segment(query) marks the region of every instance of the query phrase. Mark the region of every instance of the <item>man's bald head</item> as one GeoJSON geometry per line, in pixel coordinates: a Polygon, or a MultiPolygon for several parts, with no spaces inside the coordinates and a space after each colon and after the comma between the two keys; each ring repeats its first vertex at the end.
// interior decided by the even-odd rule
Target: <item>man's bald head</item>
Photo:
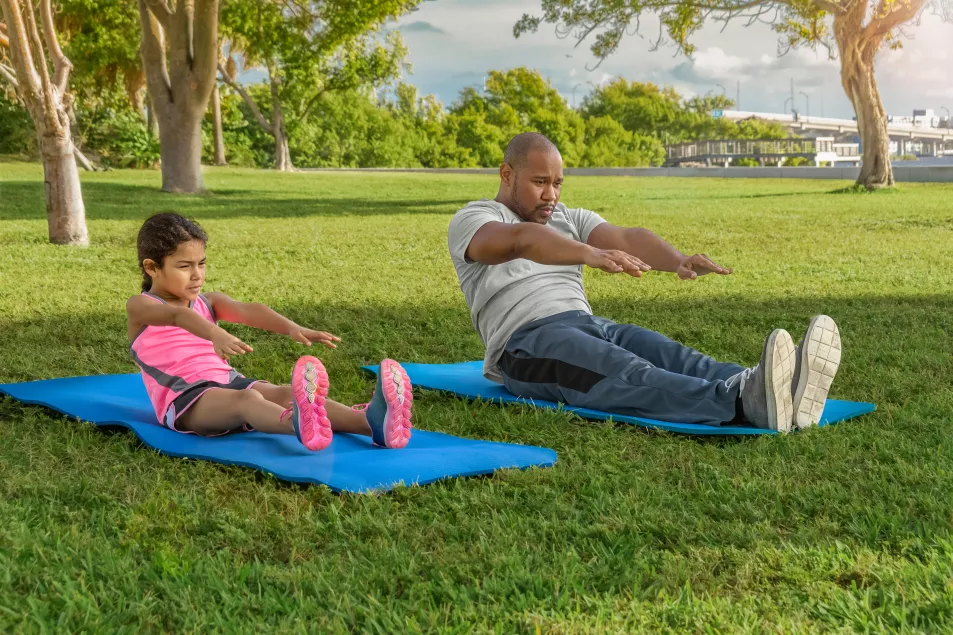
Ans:
{"type": "Polygon", "coordinates": [[[526,166],[528,155],[534,151],[539,150],[547,152],[554,152],[558,155],[558,150],[555,145],[545,136],[536,132],[526,132],[517,135],[510,141],[506,148],[504,155],[504,163],[509,164],[516,172],[526,166]]]}

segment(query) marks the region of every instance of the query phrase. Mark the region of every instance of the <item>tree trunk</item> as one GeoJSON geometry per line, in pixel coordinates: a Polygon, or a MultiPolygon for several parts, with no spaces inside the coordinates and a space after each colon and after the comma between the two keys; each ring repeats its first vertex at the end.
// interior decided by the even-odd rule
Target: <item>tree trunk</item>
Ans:
{"type": "Polygon", "coordinates": [[[155,114],[155,107],[149,97],[148,91],[146,94],[146,104],[147,116],[146,120],[147,124],[147,130],[152,137],[158,137],[158,123],[155,114]]]}
{"type": "Polygon", "coordinates": [[[39,6],[40,28],[32,1],[0,0],[0,14],[6,26],[10,57],[15,71],[17,92],[30,114],[37,137],[44,171],[45,195],[49,239],[53,244],[87,246],[89,242],[85,219],[85,213],[71,132],[69,111],[72,98],[68,91],[68,81],[72,65],[62,52],[55,31],[51,0],[41,0],[39,6]],[[52,63],[53,73],[51,77],[47,55],[52,63]]]}
{"type": "Polygon", "coordinates": [[[272,133],[275,139],[275,168],[279,171],[294,171],[295,169],[291,161],[289,152],[287,132],[285,128],[279,93],[279,82],[275,77],[274,71],[270,71],[271,80],[272,104],[273,109],[272,120],[272,133]]]}
{"type": "Polygon", "coordinates": [[[295,168],[291,161],[287,137],[284,130],[278,130],[275,135],[276,145],[276,170],[281,171],[294,171],[295,168]]]}
{"type": "Polygon", "coordinates": [[[214,163],[218,166],[223,166],[227,165],[223,136],[219,86],[216,82],[212,95],[213,115],[214,143],[215,155],[214,163]]]}
{"type": "Polygon", "coordinates": [[[158,112],[162,182],[162,190],[167,192],[182,193],[198,193],[203,191],[203,184],[201,167],[202,149],[201,127],[202,112],[197,113],[186,107],[187,104],[169,106],[169,111],[164,117],[158,112]]]}
{"type": "Polygon", "coordinates": [[[183,0],[176,3],[174,10],[166,0],[138,0],[142,38],[140,48],[151,104],[154,108],[159,130],[162,182],[162,190],[169,192],[197,193],[203,191],[201,163],[202,149],[201,126],[215,82],[215,74],[218,61],[218,0],[183,0]]]}
{"type": "Polygon", "coordinates": [[[861,33],[853,32],[839,21],[839,16],[833,21],[841,60],[841,73],[842,85],[855,110],[858,130],[862,146],[862,164],[857,183],[870,190],[892,187],[895,183],[890,157],[890,140],[887,128],[887,118],[878,89],[874,72],[874,59],[880,43],[864,39],[861,33]]]}
{"type": "Polygon", "coordinates": [[[57,136],[45,135],[40,138],[41,157],[44,169],[44,175],[49,237],[51,243],[63,245],[88,246],[89,242],[85,221],[85,210],[82,197],[78,170],[72,141],[68,136],[64,139],[57,136]]]}

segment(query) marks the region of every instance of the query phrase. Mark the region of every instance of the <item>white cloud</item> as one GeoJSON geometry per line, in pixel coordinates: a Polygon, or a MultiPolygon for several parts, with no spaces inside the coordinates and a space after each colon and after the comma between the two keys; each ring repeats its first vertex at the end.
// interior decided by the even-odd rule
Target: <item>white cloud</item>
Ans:
{"type": "MultiPolygon", "coordinates": [[[[679,55],[670,47],[651,52],[651,42],[634,35],[626,38],[616,53],[599,66],[588,49],[589,41],[574,48],[575,40],[557,38],[552,25],[541,25],[538,33],[513,39],[512,26],[525,13],[540,14],[540,0],[444,0],[423,3],[419,10],[405,17],[400,23],[426,22],[445,34],[430,31],[404,33],[415,72],[409,79],[424,92],[434,92],[445,102],[452,102],[463,86],[480,84],[487,70],[522,66],[534,67],[552,78],[557,88],[567,94],[578,84],[576,103],[592,88],[587,82],[597,84],[615,76],[673,86],[685,96],[706,94],[721,84],[732,99],[740,88],[743,109],[780,112],[794,80],[797,105],[805,105],[800,90],[810,95],[812,114],[851,117],[853,112],[840,84],[838,61],[830,61],[826,51],[796,50],[781,58],[777,57],[777,35],[766,25],[731,25],[723,31],[718,25],[703,28],[694,39],[698,53],[693,61],[679,55]]],[[[951,81],[949,44],[953,28],[927,14],[920,25],[908,29],[915,38],[905,41],[902,51],[883,51],[877,58],[877,77],[888,113],[908,113],[914,108],[940,108],[942,100],[953,99],[948,87],[951,81]]],[[[644,34],[657,32],[658,21],[650,16],[643,20],[644,34]]]]}

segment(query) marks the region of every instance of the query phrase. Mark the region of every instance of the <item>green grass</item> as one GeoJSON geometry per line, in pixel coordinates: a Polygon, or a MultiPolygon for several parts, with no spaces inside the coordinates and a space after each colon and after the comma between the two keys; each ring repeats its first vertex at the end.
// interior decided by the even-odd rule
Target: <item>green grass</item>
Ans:
{"type": "MultiPolygon", "coordinates": [[[[737,273],[687,284],[660,273],[639,281],[587,271],[586,282],[596,313],[646,326],[728,361],[755,364],[768,331],[784,326],[798,339],[812,314],[827,311],[840,323],[846,352],[833,397],[878,402],[878,412],[835,427],[776,438],[702,440],[585,421],[560,413],[472,404],[424,391],[416,403],[416,426],[469,437],[548,446],[560,453],[555,468],[462,479],[380,495],[334,495],[324,488],[292,486],[249,470],[163,457],[142,447],[130,433],[107,433],[37,408],[0,400],[0,630],[119,632],[355,631],[370,632],[949,632],[953,625],[953,223],[953,186],[909,184],[894,196],[831,196],[831,182],[571,177],[563,201],[596,209],[614,223],[650,227],[685,250],[703,251],[737,273]]],[[[82,175],[92,247],[78,251],[47,245],[40,168],[13,162],[0,165],[0,382],[136,370],[127,356],[123,304],[138,288],[134,240],[140,221],[154,211],[175,210],[198,217],[210,234],[208,288],[267,303],[304,324],[330,330],[346,340],[339,350],[322,354],[332,376],[332,397],[347,402],[365,400],[372,385],[357,367],[387,355],[403,360],[446,362],[481,358],[482,353],[446,252],[445,232],[451,213],[467,201],[496,193],[492,176],[330,173],[287,174],[210,168],[205,181],[214,194],[190,197],[161,194],[157,172],[116,172],[82,175]]],[[[234,328],[256,350],[236,364],[249,376],[284,382],[300,347],[280,336],[234,328]]]]}

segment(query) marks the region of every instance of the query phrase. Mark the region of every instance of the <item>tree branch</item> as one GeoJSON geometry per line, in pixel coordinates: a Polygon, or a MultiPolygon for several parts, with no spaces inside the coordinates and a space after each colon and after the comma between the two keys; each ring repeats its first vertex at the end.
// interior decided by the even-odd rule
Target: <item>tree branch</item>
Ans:
{"type": "Polygon", "coordinates": [[[22,14],[20,0],[0,0],[0,7],[4,16],[9,43],[10,56],[14,66],[15,74],[22,89],[32,97],[40,93],[40,79],[35,67],[31,50],[27,40],[27,33],[22,14]]]}
{"type": "Polygon", "coordinates": [[[3,64],[0,64],[0,75],[10,83],[15,89],[19,90],[19,84],[16,78],[14,69],[10,68],[3,64]]]}
{"type": "Polygon", "coordinates": [[[219,0],[195,0],[193,22],[194,26],[193,67],[193,79],[198,83],[198,92],[208,98],[216,82],[215,73],[219,61],[218,22],[219,0]]]}
{"type": "Polygon", "coordinates": [[[159,24],[164,30],[168,30],[171,20],[173,14],[165,0],[143,0],[150,13],[155,17],[159,24]]]}
{"type": "Polygon", "coordinates": [[[272,124],[268,122],[251,96],[238,82],[230,77],[222,64],[218,64],[218,69],[222,76],[222,80],[236,91],[243,99],[250,108],[257,123],[268,132],[273,134],[274,130],[272,124]]]}
{"type": "Polygon", "coordinates": [[[320,97],[328,91],[328,90],[325,86],[315,94],[309,101],[300,115],[295,119],[295,125],[300,124],[305,118],[308,114],[310,110],[320,97]]]}
{"type": "Polygon", "coordinates": [[[53,82],[60,98],[67,92],[69,76],[72,69],[72,65],[68,58],[64,55],[59,44],[53,18],[50,0],[40,0],[41,14],[46,45],[52,59],[54,70],[53,82]]]}
{"type": "Polygon", "coordinates": [[[889,4],[881,0],[880,5],[869,24],[864,28],[866,38],[883,38],[895,28],[913,19],[925,6],[927,0],[898,0],[889,4]]]}
{"type": "Polygon", "coordinates": [[[164,31],[158,19],[148,7],[149,0],[139,0],[139,7],[142,39],[140,49],[147,81],[148,90],[153,107],[162,113],[172,101],[171,85],[165,58],[164,31]]]}
{"type": "Polygon", "coordinates": [[[64,133],[62,124],[57,114],[57,105],[48,70],[46,58],[32,7],[32,0],[25,0],[28,6],[26,23],[29,30],[29,37],[32,42],[36,52],[38,71],[42,85],[43,115],[46,120],[46,125],[48,130],[57,134],[64,133]]]}

